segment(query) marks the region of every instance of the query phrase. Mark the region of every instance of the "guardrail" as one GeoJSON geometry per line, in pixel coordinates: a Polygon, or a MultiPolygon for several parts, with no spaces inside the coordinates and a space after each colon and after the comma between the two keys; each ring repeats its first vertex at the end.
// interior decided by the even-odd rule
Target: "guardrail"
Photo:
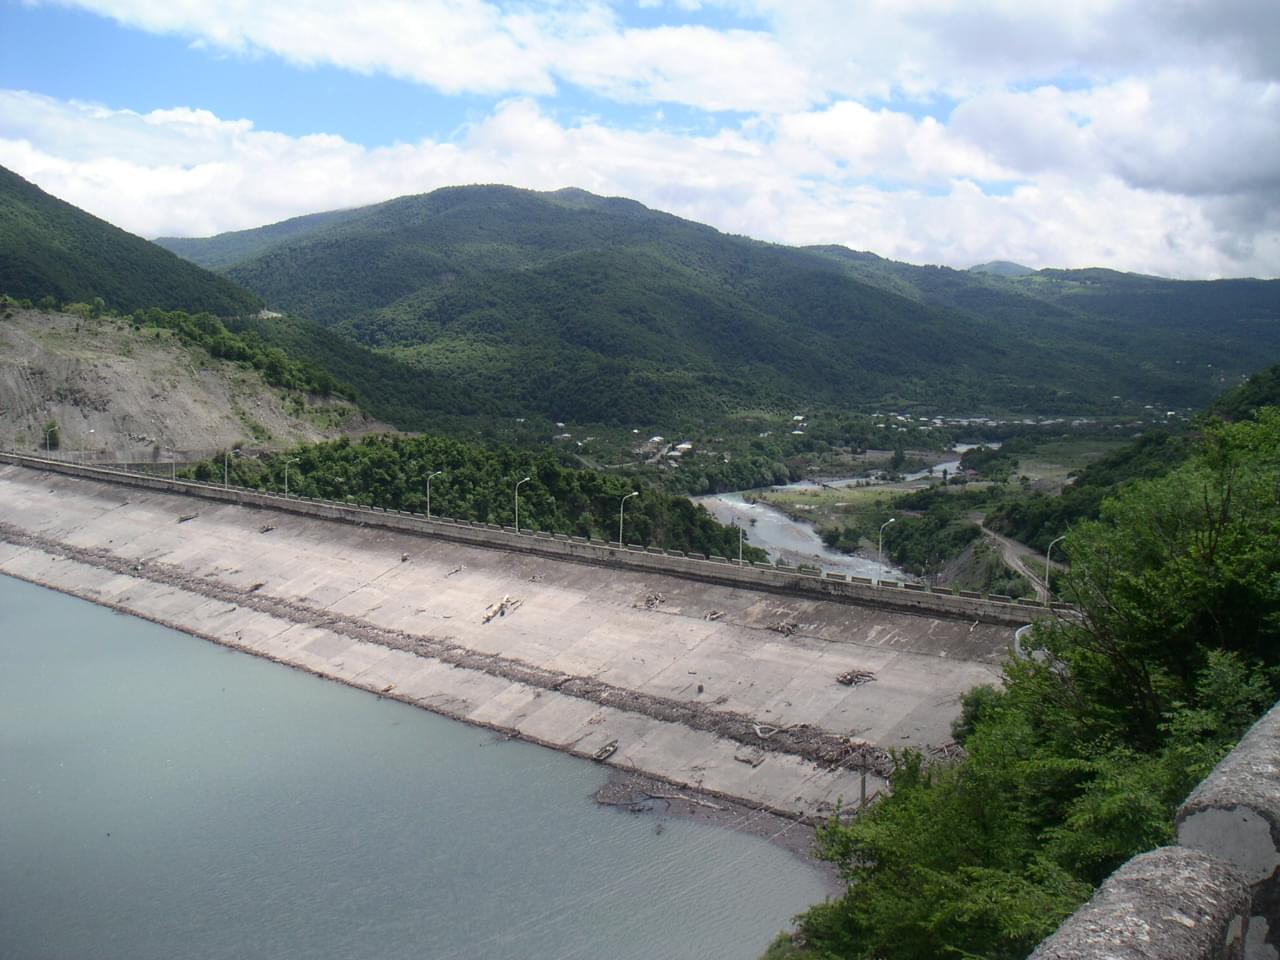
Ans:
{"type": "Polygon", "coordinates": [[[1178,844],[1133,858],[1108,878],[1093,897],[1032,954],[1032,960],[1110,960],[1114,957],[1191,960],[1273,960],[1280,955],[1280,706],[1275,705],[1187,798],[1176,816],[1178,844]]]}
{"type": "Polygon", "coordinates": [[[176,479],[157,475],[0,451],[0,462],[102,481],[211,500],[402,531],[472,545],[681,577],[710,583],[840,601],[898,611],[1019,627],[1049,615],[1068,613],[1074,608],[1062,603],[1048,607],[1018,602],[1010,598],[937,591],[921,585],[875,583],[871,579],[824,572],[815,567],[794,567],[733,560],[638,545],[625,545],[561,534],[522,530],[490,524],[345,503],[267,493],[238,487],[176,479]]]}

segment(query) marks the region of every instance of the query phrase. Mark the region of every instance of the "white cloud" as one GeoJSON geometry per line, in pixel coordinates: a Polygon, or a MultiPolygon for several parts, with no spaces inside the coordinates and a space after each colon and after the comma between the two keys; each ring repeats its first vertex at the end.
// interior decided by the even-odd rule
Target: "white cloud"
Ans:
{"type": "MultiPolygon", "coordinates": [[[[1267,190],[1267,165],[1250,161],[1227,190],[1205,194],[1165,186],[1160,142],[1143,152],[1140,128],[1126,141],[1118,131],[1151,113],[1151,97],[1122,84],[1084,95],[1045,90],[979,101],[951,125],[848,102],[743,124],[702,136],[620,129],[595,121],[563,124],[527,97],[507,100],[449,142],[424,141],[370,149],[334,136],[292,137],[182,107],[144,114],[0,90],[0,163],[73,203],[141,235],[204,235],[461,183],[498,182],[539,189],[579,186],[594,192],[628,197],[736,233],[789,243],[839,243],[901,259],[963,266],[998,257],[1038,266],[1104,266],[1177,276],[1276,275],[1280,267],[1280,220],[1274,203],[1259,205],[1257,190],[1267,190]],[[1016,126],[1040,118],[1042,133],[1063,139],[1057,151],[997,136],[1003,117],[1016,126]],[[1015,183],[1003,196],[985,193],[980,183],[991,178],[1015,183]]],[[[1219,100],[1211,92],[1187,109],[1213,111],[1219,100]]],[[[1270,144],[1271,127],[1260,119],[1255,147],[1270,144]]],[[[1207,170],[1223,160],[1209,150],[1203,161],[1207,170]]]]}

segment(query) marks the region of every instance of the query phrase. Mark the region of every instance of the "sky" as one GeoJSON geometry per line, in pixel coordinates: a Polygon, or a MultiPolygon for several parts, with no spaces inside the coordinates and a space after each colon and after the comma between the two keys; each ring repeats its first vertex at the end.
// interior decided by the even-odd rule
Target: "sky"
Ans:
{"type": "Polygon", "coordinates": [[[964,267],[1000,258],[1039,268],[1099,266],[1183,278],[1280,277],[1280,1],[1265,0],[522,0],[0,0],[0,162],[47,191],[142,236],[202,236],[459,184],[502,183],[544,191],[570,186],[630,199],[737,234],[789,244],[839,244],[910,262],[964,267]]]}

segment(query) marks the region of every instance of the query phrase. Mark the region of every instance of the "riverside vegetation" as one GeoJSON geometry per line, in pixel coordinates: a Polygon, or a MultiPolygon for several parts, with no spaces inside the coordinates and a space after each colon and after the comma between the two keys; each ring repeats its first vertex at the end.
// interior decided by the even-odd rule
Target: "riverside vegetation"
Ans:
{"type": "Polygon", "coordinates": [[[1280,407],[1263,407],[1237,423],[1209,422],[1189,444],[1188,458],[1158,478],[1130,481],[1101,502],[1097,519],[1078,522],[1065,542],[1072,561],[1062,593],[1082,611],[1080,621],[1057,620],[1038,625],[1031,646],[1045,655],[1007,663],[1001,688],[981,687],[969,693],[954,731],[966,754],[952,765],[930,765],[917,753],[900,754],[890,794],[851,823],[837,817],[820,832],[819,852],[840,866],[848,893],[801,914],[797,934],[781,936],[766,955],[771,960],[810,958],[930,958],[951,955],[1014,960],[1025,955],[1091,894],[1094,887],[1131,855],[1172,840],[1175,807],[1280,693],[1280,420],[1280,407]]]}

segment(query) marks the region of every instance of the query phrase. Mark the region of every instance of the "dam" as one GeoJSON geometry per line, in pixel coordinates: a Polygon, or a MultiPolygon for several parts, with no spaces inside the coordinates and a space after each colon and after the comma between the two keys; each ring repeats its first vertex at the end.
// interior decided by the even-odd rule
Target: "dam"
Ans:
{"type": "Polygon", "coordinates": [[[241,650],[518,738],[589,758],[614,744],[606,763],[624,771],[810,821],[883,790],[894,748],[946,753],[961,694],[978,684],[996,682],[1016,626],[1046,612],[1035,607],[895,591],[675,558],[506,531],[417,530],[404,518],[336,505],[288,502],[268,495],[128,476],[5,454],[0,460],[0,573],[35,582],[241,650]]]}

